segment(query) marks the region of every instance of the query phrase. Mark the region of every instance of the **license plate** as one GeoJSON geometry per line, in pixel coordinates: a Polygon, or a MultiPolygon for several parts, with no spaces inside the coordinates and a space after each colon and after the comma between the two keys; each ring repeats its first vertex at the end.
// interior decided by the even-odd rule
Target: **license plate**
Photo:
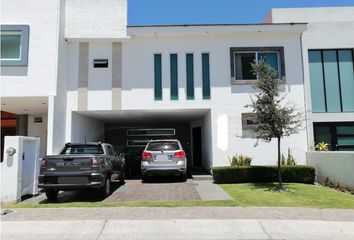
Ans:
{"type": "Polygon", "coordinates": [[[77,162],[63,162],[59,163],[56,163],[56,166],[59,167],[80,167],[81,165],[81,163],[77,162]]]}
{"type": "Polygon", "coordinates": [[[168,159],[169,158],[165,155],[156,155],[155,159],[157,160],[155,161],[167,161],[168,159]]]}
{"type": "Polygon", "coordinates": [[[87,184],[88,182],[88,178],[86,177],[58,177],[58,183],[61,184],[87,184]]]}

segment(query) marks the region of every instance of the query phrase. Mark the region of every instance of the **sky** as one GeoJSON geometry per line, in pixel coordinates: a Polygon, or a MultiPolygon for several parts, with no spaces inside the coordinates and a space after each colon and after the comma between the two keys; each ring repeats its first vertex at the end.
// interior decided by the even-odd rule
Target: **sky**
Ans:
{"type": "Polygon", "coordinates": [[[229,24],[252,23],[261,23],[271,8],[311,7],[349,6],[354,6],[354,0],[128,0],[128,23],[130,26],[137,25],[146,25],[191,24],[229,24]]]}

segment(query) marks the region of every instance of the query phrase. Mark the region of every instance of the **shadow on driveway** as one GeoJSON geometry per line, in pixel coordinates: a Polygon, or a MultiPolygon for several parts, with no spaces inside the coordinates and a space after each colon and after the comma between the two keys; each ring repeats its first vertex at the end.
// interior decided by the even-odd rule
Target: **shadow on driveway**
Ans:
{"type": "MultiPolygon", "coordinates": [[[[45,193],[44,193],[40,196],[44,196],[44,199],[42,199],[38,202],[39,204],[56,203],[60,203],[81,202],[101,202],[107,198],[100,197],[97,190],[91,189],[85,189],[87,190],[77,191],[63,191],[59,193],[57,199],[55,200],[51,200],[51,201],[46,198],[45,193]]],[[[111,183],[111,194],[112,194],[118,189],[125,184],[111,183]]]]}

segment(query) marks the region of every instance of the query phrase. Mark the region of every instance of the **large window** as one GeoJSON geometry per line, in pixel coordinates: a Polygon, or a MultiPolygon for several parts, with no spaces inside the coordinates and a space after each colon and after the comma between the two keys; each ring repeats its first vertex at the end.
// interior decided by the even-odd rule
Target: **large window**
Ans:
{"type": "Polygon", "coordinates": [[[346,122],[342,123],[314,123],[314,128],[315,144],[322,142],[329,144],[329,150],[334,151],[354,151],[354,122],[346,122]]]}
{"type": "Polygon", "coordinates": [[[255,48],[230,48],[231,66],[231,75],[233,82],[237,84],[242,83],[251,83],[255,80],[257,80],[257,76],[253,74],[251,64],[259,62],[262,59],[269,65],[274,68],[277,72],[277,80],[285,80],[284,55],[283,51],[283,47],[257,47],[255,48]]]}
{"type": "Polygon", "coordinates": [[[315,112],[354,112],[354,87],[353,54],[353,49],[342,49],[340,50],[310,50],[308,54],[309,56],[310,84],[311,89],[312,111],[315,112]]]}
{"type": "Polygon", "coordinates": [[[1,25],[1,33],[0,37],[1,43],[1,57],[0,55],[1,61],[0,60],[1,66],[26,66],[28,63],[28,48],[29,30],[29,26],[25,25],[1,25]]]}

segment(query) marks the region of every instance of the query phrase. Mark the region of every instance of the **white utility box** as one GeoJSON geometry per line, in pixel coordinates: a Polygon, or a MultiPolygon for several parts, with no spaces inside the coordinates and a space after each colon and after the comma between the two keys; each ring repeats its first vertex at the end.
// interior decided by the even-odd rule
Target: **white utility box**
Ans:
{"type": "Polygon", "coordinates": [[[39,157],[40,149],[40,139],[35,137],[13,136],[6,136],[4,139],[4,150],[3,161],[0,166],[1,170],[1,202],[17,202],[21,201],[21,197],[25,195],[33,195],[38,193],[38,179],[40,163],[39,157]]]}

